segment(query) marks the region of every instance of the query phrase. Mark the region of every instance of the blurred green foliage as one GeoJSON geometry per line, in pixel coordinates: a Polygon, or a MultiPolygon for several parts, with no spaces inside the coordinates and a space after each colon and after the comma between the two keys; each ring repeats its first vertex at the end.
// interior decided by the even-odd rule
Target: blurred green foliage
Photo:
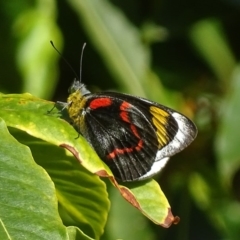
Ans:
{"type": "Polygon", "coordinates": [[[76,72],[79,72],[79,63],[81,48],[84,42],[88,42],[84,55],[82,79],[93,91],[112,89],[145,97],[174,108],[187,115],[194,120],[199,130],[199,135],[193,144],[181,153],[173,157],[157,180],[168,198],[174,214],[180,216],[181,220],[179,224],[168,229],[164,229],[151,223],[143,216],[129,205],[125,203],[116,191],[110,191],[112,205],[103,239],[139,239],[240,239],[240,155],[238,125],[240,118],[240,71],[239,67],[240,47],[239,43],[240,37],[239,27],[240,1],[198,0],[194,1],[138,1],[76,0],[56,1],[52,0],[20,1],[0,1],[1,24],[0,29],[0,91],[6,93],[17,93],[28,92],[42,98],[65,101],[67,94],[67,89],[75,75],[49,43],[51,39],[76,72]]]}

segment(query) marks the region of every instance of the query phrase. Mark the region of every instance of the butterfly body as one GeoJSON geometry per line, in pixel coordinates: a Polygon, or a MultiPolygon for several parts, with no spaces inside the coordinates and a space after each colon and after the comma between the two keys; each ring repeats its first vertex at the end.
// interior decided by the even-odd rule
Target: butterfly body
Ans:
{"type": "Polygon", "coordinates": [[[190,144],[196,136],[197,130],[195,126],[188,118],[177,112],[164,106],[146,99],[125,94],[113,92],[105,92],[93,94],[86,89],[85,85],[75,80],[70,88],[70,94],[66,103],[64,103],[68,110],[69,115],[77,131],[83,135],[95,150],[99,156],[109,167],[116,178],[122,181],[132,181],[146,179],[156,174],[165,164],[169,158],[171,156],[182,150],[190,144]]]}

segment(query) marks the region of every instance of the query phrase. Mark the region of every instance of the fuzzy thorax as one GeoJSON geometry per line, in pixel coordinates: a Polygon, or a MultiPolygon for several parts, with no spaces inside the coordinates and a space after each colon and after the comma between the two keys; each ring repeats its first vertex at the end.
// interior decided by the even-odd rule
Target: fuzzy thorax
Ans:
{"type": "Polygon", "coordinates": [[[79,127],[80,121],[81,123],[82,113],[83,112],[86,102],[86,98],[82,95],[80,90],[78,90],[69,95],[69,96],[67,100],[68,104],[68,110],[69,116],[73,121],[74,124],[79,127]]]}

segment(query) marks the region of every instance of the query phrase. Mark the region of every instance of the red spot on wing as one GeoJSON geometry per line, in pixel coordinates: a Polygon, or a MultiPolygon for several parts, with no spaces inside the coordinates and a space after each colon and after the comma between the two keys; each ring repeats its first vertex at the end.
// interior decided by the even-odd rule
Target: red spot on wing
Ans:
{"type": "Polygon", "coordinates": [[[125,101],[123,102],[122,103],[120,107],[121,112],[122,111],[126,111],[127,109],[131,107],[131,104],[125,101]]]}
{"type": "Polygon", "coordinates": [[[89,105],[89,106],[91,109],[95,109],[103,107],[107,107],[111,105],[112,104],[112,100],[110,98],[106,98],[107,97],[103,98],[97,98],[91,101],[89,105]]]}
{"type": "Polygon", "coordinates": [[[128,148],[123,148],[121,149],[117,148],[109,154],[107,156],[108,159],[114,159],[117,155],[121,154],[130,153],[134,151],[140,151],[143,147],[143,141],[141,140],[140,139],[137,145],[137,146],[132,147],[128,148]]]}
{"type": "Polygon", "coordinates": [[[135,150],[140,151],[141,151],[141,150],[143,147],[143,142],[141,139],[138,143],[138,144],[135,148],[135,150]]]}
{"type": "Polygon", "coordinates": [[[120,116],[123,121],[130,123],[130,121],[128,113],[129,112],[123,111],[121,113],[120,111],[120,116]]]}
{"type": "Polygon", "coordinates": [[[131,108],[132,105],[129,103],[125,101],[120,105],[120,116],[123,121],[130,123],[130,127],[132,132],[136,137],[140,139],[140,137],[137,130],[136,126],[133,124],[131,124],[131,120],[129,116],[129,112],[128,109],[131,108]]]}
{"type": "Polygon", "coordinates": [[[137,145],[132,147],[126,148],[117,148],[112,151],[107,157],[108,159],[112,159],[116,158],[116,156],[120,154],[131,153],[134,151],[141,151],[141,148],[142,150],[144,144],[142,139],[140,139],[140,136],[138,132],[137,127],[133,124],[131,124],[131,120],[129,116],[129,110],[132,106],[131,104],[125,101],[120,105],[120,116],[122,120],[128,123],[130,123],[129,126],[133,135],[139,139],[139,141],[137,145]]]}
{"type": "Polygon", "coordinates": [[[126,122],[131,123],[129,117],[129,113],[128,109],[131,108],[131,104],[125,101],[120,105],[120,116],[122,120],[126,122]]]}
{"type": "Polygon", "coordinates": [[[138,133],[137,129],[135,125],[131,124],[130,127],[134,135],[138,138],[140,138],[139,134],[138,133]]]}

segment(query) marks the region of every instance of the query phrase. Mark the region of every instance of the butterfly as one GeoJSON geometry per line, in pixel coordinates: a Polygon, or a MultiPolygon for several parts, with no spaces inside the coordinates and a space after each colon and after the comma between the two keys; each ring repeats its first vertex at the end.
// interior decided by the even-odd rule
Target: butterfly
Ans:
{"type": "Polygon", "coordinates": [[[114,92],[109,92],[91,93],[82,82],[75,79],[69,90],[70,94],[66,102],[57,102],[57,104],[67,109],[70,118],[75,128],[89,143],[94,149],[100,158],[111,170],[116,179],[122,182],[128,182],[147,179],[152,177],[162,169],[170,157],[186,148],[195,138],[197,134],[197,129],[194,123],[185,116],[170,108],[147,99],[126,94],[114,92]]]}

